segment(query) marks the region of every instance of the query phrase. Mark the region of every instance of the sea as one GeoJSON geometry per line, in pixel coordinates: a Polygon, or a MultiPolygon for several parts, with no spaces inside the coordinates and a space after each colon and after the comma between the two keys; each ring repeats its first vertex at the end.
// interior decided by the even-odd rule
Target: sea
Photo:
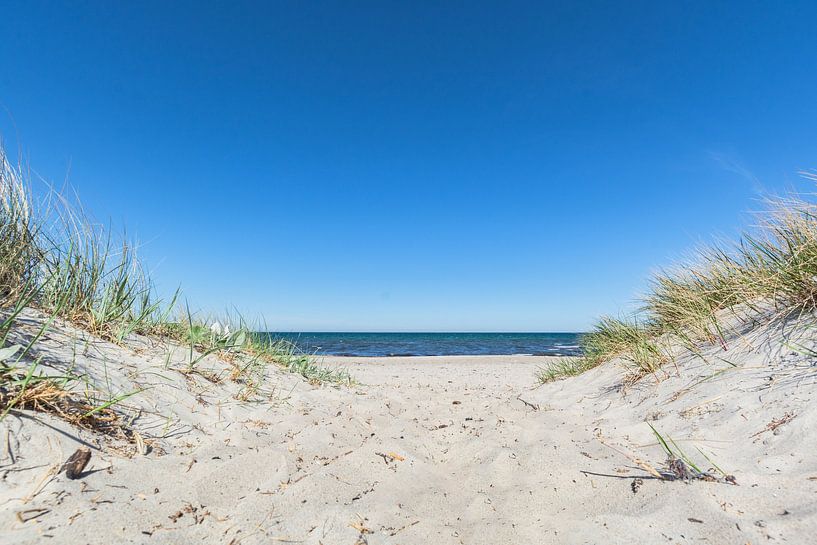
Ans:
{"type": "Polygon", "coordinates": [[[302,352],[320,355],[355,356],[435,356],[462,355],[580,355],[580,333],[361,333],[317,332],[289,333],[272,332],[263,334],[272,339],[282,339],[294,343],[302,352]]]}

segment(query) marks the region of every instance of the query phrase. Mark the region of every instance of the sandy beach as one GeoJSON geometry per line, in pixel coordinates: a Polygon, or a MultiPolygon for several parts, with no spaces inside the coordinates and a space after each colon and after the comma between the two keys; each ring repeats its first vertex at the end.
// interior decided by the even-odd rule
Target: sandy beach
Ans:
{"type": "Polygon", "coordinates": [[[0,20],[0,435],[0,545],[817,545],[817,89],[816,2],[401,2],[48,2],[3,2],[0,20]]]}
{"type": "MultiPolygon", "coordinates": [[[[137,386],[145,390],[124,402],[145,445],[122,442],[77,429],[49,415],[22,412],[9,415],[0,425],[3,444],[0,472],[0,525],[5,543],[141,543],[477,544],[516,543],[808,543],[817,531],[817,441],[813,358],[790,353],[774,329],[742,337],[727,353],[702,354],[710,360],[684,358],[658,382],[650,377],[625,386],[620,365],[608,364],[576,377],[539,387],[534,373],[548,358],[521,356],[376,358],[325,358],[323,364],[347,369],[357,382],[351,387],[314,386],[295,375],[269,368],[267,399],[251,403],[235,400],[237,384],[176,372],[173,361],[184,362],[184,350],[133,336],[124,348],[93,338],[64,324],[48,332],[39,353],[52,362],[74,350],[77,368],[123,392],[137,386]],[[661,468],[666,458],[647,421],[707,468],[715,464],[734,478],[734,482],[666,481],[654,478],[646,468],[661,468]],[[92,460],[81,479],[69,480],[54,470],[82,444],[91,447],[92,460]],[[715,357],[739,363],[723,372],[715,357]]],[[[226,363],[208,355],[207,367],[215,372],[226,363]]]]}

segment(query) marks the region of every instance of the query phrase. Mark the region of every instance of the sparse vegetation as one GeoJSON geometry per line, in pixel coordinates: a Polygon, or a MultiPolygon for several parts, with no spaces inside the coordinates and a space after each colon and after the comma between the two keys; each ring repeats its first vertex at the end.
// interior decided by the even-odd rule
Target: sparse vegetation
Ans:
{"type": "Polygon", "coordinates": [[[617,319],[610,317],[602,317],[593,330],[582,339],[582,344],[587,367],[592,367],[612,357],[617,357],[638,369],[650,373],[655,372],[661,365],[667,361],[667,355],[661,347],[657,338],[655,325],[635,319],[629,320],[617,319]]]}
{"type": "Polygon", "coordinates": [[[300,375],[312,383],[349,383],[351,379],[346,372],[320,367],[310,355],[299,353],[296,347],[287,343],[262,341],[241,318],[236,324],[214,327],[216,322],[198,319],[187,309],[179,309],[179,291],[165,301],[157,296],[152,281],[139,262],[133,245],[115,240],[107,230],[91,221],[74,205],[57,193],[49,191],[42,202],[35,201],[24,171],[12,165],[0,146],[0,324],[0,415],[16,408],[26,408],[55,413],[72,422],[104,430],[103,422],[117,422],[111,408],[131,394],[111,395],[91,399],[87,385],[84,398],[71,393],[71,387],[82,378],[69,374],[62,376],[43,373],[39,362],[26,356],[54,319],[63,319],[101,338],[121,344],[132,334],[150,335],[189,346],[189,362],[184,372],[194,372],[199,362],[210,354],[217,354],[232,367],[226,378],[242,385],[238,399],[248,400],[261,389],[266,365],[274,365],[300,375]],[[48,317],[39,333],[25,347],[7,344],[20,312],[29,307],[36,308],[48,317]]]}
{"type": "Polygon", "coordinates": [[[569,376],[579,369],[588,369],[609,360],[618,359],[631,367],[634,378],[655,372],[673,359],[667,347],[674,343],[696,351],[703,344],[715,344],[727,349],[730,332],[729,318],[736,318],[731,323],[744,323],[746,319],[772,319],[794,313],[812,312],[817,306],[817,204],[800,197],[769,200],[756,229],[745,233],[737,243],[722,243],[698,250],[687,262],[670,271],[663,271],[653,277],[650,293],[643,298],[641,311],[633,318],[603,317],[582,340],[584,353],[583,362],[553,371],[559,376],[569,376]]]}
{"type": "Polygon", "coordinates": [[[29,409],[54,414],[82,428],[91,429],[108,435],[129,439],[130,435],[126,430],[119,415],[111,408],[136,392],[106,397],[93,389],[85,388],[81,394],[73,391],[73,386],[82,383],[82,378],[68,370],[59,375],[43,373],[41,367],[41,358],[37,358],[27,366],[23,363],[25,357],[50,325],[50,320],[41,325],[36,335],[24,346],[17,344],[6,346],[8,337],[13,321],[21,310],[19,306],[0,323],[0,330],[4,331],[2,343],[3,347],[0,351],[0,421],[13,409],[29,409]]]}
{"type": "Polygon", "coordinates": [[[582,373],[587,369],[589,359],[581,357],[558,357],[544,366],[538,368],[536,375],[539,382],[543,384],[555,381],[560,379],[578,375],[582,373]]]}
{"type": "Polygon", "coordinates": [[[249,346],[249,351],[258,356],[261,360],[276,364],[292,372],[300,375],[311,383],[353,384],[354,380],[347,370],[327,367],[318,364],[313,356],[304,353],[293,343],[287,340],[271,338],[266,334],[254,334],[250,337],[249,346]]]}
{"type": "Polygon", "coordinates": [[[736,484],[735,477],[726,473],[708,456],[698,447],[698,452],[711,466],[708,470],[704,470],[670,437],[665,437],[651,424],[647,423],[666,455],[666,469],[655,471],[664,480],[701,480],[713,482],[721,482],[731,484],[736,484]]]}

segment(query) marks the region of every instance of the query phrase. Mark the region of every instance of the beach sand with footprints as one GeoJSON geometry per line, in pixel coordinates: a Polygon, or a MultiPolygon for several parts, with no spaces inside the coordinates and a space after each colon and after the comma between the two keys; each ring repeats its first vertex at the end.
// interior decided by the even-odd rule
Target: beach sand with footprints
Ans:
{"type": "Polygon", "coordinates": [[[210,354],[197,363],[197,372],[186,372],[189,348],[134,336],[119,347],[64,324],[54,324],[38,345],[44,364],[72,361],[74,369],[119,392],[140,391],[119,403],[131,431],[121,438],[80,429],[45,413],[10,413],[0,424],[3,446],[0,467],[0,522],[4,543],[307,543],[311,544],[682,543],[808,543],[817,531],[817,419],[815,357],[786,348],[793,342],[779,326],[760,329],[696,356],[685,355],[656,375],[629,382],[621,361],[607,364],[570,379],[539,386],[535,375],[549,358],[522,356],[377,358],[325,358],[322,365],[347,370],[356,382],[343,386],[312,385],[299,376],[269,367],[261,397],[241,402],[241,383],[213,379],[230,371],[232,365],[210,354]],[[77,448],[89,447],[93,455],[83,474],[72,480],[57,470],[77,448]],[[678,472],[672,457],[690,460],[678,472]],[[668,458],[662,440],[674,454],[668,458]]]}

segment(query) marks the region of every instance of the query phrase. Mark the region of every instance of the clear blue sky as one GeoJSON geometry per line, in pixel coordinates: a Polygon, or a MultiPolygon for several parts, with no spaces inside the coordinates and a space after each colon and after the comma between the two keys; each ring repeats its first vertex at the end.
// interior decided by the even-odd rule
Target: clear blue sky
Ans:
{"type": "Polygon", "coordinates": [[[194,308],[219,311],[233,306],[279,330],[469,330],[566,331],[586,329],[598,314],[626,310],[653,271],[714,234],[730,235],[749,223],[760,192],[804,187],[796,171],[817,166],[817,10],[814,3],[620,2],[289,2],[91,2],[4,2],[0,3],[0,129],[11,152],[20,148],[38,174],[59,185],[67,177],[93,216],[139,235],[142,256],[166,292],[181,283],[194,308]]]}

